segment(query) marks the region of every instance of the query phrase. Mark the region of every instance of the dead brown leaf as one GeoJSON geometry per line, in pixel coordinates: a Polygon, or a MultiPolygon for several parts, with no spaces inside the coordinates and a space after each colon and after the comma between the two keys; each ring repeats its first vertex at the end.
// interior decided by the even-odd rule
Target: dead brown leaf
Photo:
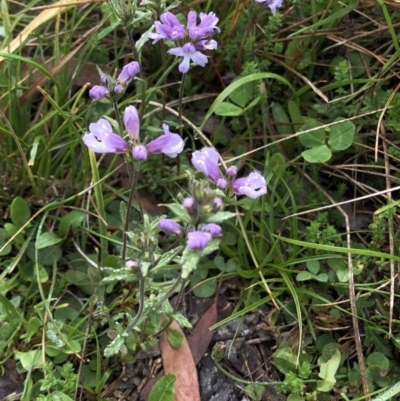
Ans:
{"type": "Polygon", "coordinates": [[[170,327],[175,330],[180,331],[185,339],[178,349],[173,348],[170,344],[167,338],[167,331],[164,331],[160,336],[159,344],[160,346],[165,374],[173,374],[176,376],[175,389],[175,401],[201,401],[200,397],[198,377],[196,367],[190,347],[181,328],[177,322],[173,321],[170,327]]]}

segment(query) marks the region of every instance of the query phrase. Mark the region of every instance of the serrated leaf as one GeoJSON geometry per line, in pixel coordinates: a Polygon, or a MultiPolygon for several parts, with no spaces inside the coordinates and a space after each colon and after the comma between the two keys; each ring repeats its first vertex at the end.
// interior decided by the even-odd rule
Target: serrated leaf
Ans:
{"type": "Polygon", "coordinates": [[[27,203],[24,199],[20,197],[15,197],[11,205],[10,212],[10,214],[12,223],[18,228],[20,228],[30,220],[31,214],[29,207],[27,203]]]}
{"type": "Polygon", "coordinates": [[[151,391],[149,395],[148,401],[161,401],[159,400],[168,401],[174,401],[175,393],[174,382],[175,384],[176,379],[175,375],[169,374],[162,377],[155,385],[151,391]]]}
{"type": "Polygon", "coordinates": [[[322,128],[323,125],[319,122],[315,120],[311,120],[304,123],[301,127],[299,131],[307,131],[312,129],[316,130],[300,135],[299,138],[300,142],[306,147],[313,148],[318,147],[325,144],[326,138],[326,132],[324,128],[322,128]]]}
{"type": "Polygon", "coordinates": [[[322,146],[315,147],[302,152],[302,155],[305,160],[310,163],[324,163],[328,161],[329,161],[332,156],[332,152],[330,150],[326,145],[322,145],[322,146]]]}
{"type": "Polygon", "coordinates": [[[50,246],[55,245],[63,241],[63,238],[61,238],[57,235],[53,233],[47,232],[40,235],[35,243],[35,248],[38,249],[42,249],[50,246]]]}
{"type": "Polygon", "coordinates": [[[216,106],[218,107],[215,107],[214,112],[216,115],[223,116],[228,116],[232,117],[239,116],[243,114],[243,109],[231,103],[227,102],[221,102],[221,103],[216,106]]]}
{"type": "Polygon", "coordinates": [[[235,216],[236,214],[231,212],[223,211],[219,212],[218,212],[212,216],[207,219],[207,223],[222,223],[222,222],[235,216]]]}
{"type": "Polygon", "coordinates": [[[180,254],[183,248],[183,246],[179,246],[167,252],[162,255],[154,269],[154,270],[157,269],[161,268],[167,265],[176,257],[180,254]]]}
{"type": "Polygon", "coordinates": [[[350,121],[344,121],[330,127],[330,130],[328,143],[333,149],[338,151],[347,149],[352,145],[355,132],[355,125],[350,121]]]}
{"type": "Polygon", "coordinates": [[[187,211],[182,205],[173,203],[175,204],[162,204],[162,206],[166,206],[169,210],[183,222],[189,223],[191,222],[191,218],[188,213],[187,211]]]}

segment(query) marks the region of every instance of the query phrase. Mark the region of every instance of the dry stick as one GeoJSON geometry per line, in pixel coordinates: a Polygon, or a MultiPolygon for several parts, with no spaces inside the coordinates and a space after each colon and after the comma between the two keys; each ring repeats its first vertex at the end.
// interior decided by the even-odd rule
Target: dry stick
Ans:
{"type": "MultiPolygon", "coordinates": [[[[363,354],[357,314],[356,298],[354,282],[354,274],[352,257],[351,253],[348,253],[349,286],[349,297],[351,310],[355,344],[356,344],[356,350],[358,363],[361,376],[364,395],[369,394],[369,387],[365,367],[364,358],[363,354]]],[[[295,166],[296,170],[301,174],[319,190],[323,193],[326,198],[338,209],[345,219],[347,246],[350,250],[351,246],[350,227],[349,216],[339,204],[336,204],[333,198],[305,172],[295,166]]],[[[370,396],[364,399],[366,400],[370,400],[370,396]]]]}

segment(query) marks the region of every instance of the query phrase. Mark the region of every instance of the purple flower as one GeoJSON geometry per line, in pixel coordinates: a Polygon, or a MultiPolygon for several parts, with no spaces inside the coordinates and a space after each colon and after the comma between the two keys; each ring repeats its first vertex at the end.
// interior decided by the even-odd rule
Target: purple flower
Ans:
{"type": "Polygon", "coordinates": [[[186,198],[185,198],[182,205],[186,210],[190,211],[194,208],[195,204],[196,203],[194,198],[190,197],[186,198]]]}
{"type": "Polygon", "coordinates": [[[202,40],[198,42],[197,41],[197,45],[198,49],[203,51],[206,50],[212,50],[217,49],[218,45],[216,41],[214,40],[202,40]]]}
{"type": "Polygon", "coordinates": [[[123,119],[125,127],[129,135],[132,140],[137,140],[139,137],[140,123],[137,108],[131,105],[125,109],[123,119]]]}
{"type": "Polygon", "coordinates": [[[199,25],[197,25],[197,16],[195,11],[188,12],[188,19],[187,26],[190,38],[196,41],[202,40],[213,34],[214,29],[220,32],[220,29],[216,25],[219,20],[215,15],[215,13],[211,12],[208,14],[200,13],[200,19],[201,21],[199,25]]]}
{"type": "Polygon", "coordinates": [[[269,7],[273,15],[277,14],[276,13],[276,9],[282,7],[283,3],[283,0],[255,0],[259,3],[266,7],[269,7]]]}
{"type": "Polygon", "coordinates": [[[148,143],[146,146],[147,151],[154,154],[158,154],[162,153],[172,158],[177,156],[177,154],[181,153],[184,147],[184,144],[182,139],[178,134],[169,132],[169,126],[164,123],[162,127],[165,133],[154,140],[148,143]]]}
{"type": "Polygon", "coordinates": [[[216,183],[216,184],[219,188],[224,189],[227,187],[227,181],[223,178],[219,178],[216,183]]]}
{"type": "Polygon", "coordinates": [[[103,73],[100,77],[100,79],[103,84],[107,84],[109,80],[109,79],[108,75],[103,73]]]}
{"type": "Polygon", "coordinates": [[[239,178],[233,182],[232,187],[233,192],[237,195],[245,195],[250,198],[254,199],[258,197],[267,193],[266,183],[264,178],[260,172],[256,171],[251,173],[248,177],[239,178]]]}
{"type": "Polygon", "coordinates": [[[209,232],[212,236],[213,237],[221,235],[222,231],[222,227],[214,223],[209,223],[202,227],[201,230],[204,232],[209,232]]]}
{"type": "Polygon", "coordinates": [[[102,99],[108,95],[109,91],[104,86],[96,85],[92,87],[89,92],[89,96],[93,99],[98,100],[102,99]]]}
{"type": "Polygon", "coordinates": [[[187,241],[186,243],[189,249],[194,250],[202,251],[208,244],[211,240],[212,239],[212,235],[211,234],[207,232],[197,231],[192,231],[194,232],[189,232],[187,235],[187,241]]]}
{"type": "Polygon", "coordinates": [[[157,21],[153,24],[157,33],[148,33],[148,38],[154,39],[153,44],[157,43],[160,39],[164,39],[175,40],[182,39],[186,33],[185,28],[174,15],[170,12],[166,12],[161,14],[160,18],[161,22],[157,21]]]}
{"type": "Polygon", "coordinates": [[[145,161],[147,158],[147,150],[145,146],[142,145],[138,145],[133,148],[132,153],[133,158],[139,161],[145,161]]]}
{"type": "Polygon", "coordinates": [[[182,227],[172,219],[161,219],[158,224],[159,228],[167,234],[172,235],[178,235],[182,233],[182,227]]]}
{"type": "Polygon", "coordinates": [[[138,74],[140,70],[140,66],[138,62],[134,61],[124,66],[121,72],[118,77],[118,81],[120,84],[124,84],[128,83],[138,74]]]}
{"type": "Polygon", "coordinates": [[[114,88],[114,90],[113,88],[114,93],[118,95],[122,93],[124,89],[122,85],[121,84],[117,84],[114,88]]]}
{"type": "Polygon", "coordinates": [[[192,60],[195,64],[203,67],[207,64],[208,60],[206,56],[200,52],[196,50],[195,46],[189,42],[184,45],[183,47],[179,47],[173,48],[167,51],[167,53],[171,54],[176,56],[183,57],[183,61],[179,65],[179,71],[182,73],[186,73],[189,69],[190,60],[192,60]]]}
{"type": "Polygon", "coordinates": [[[104,119],[100,119],[97,123],[91,123],[89,126],[89,132],[86,132],[83,137],[83,141],[88,148],[93,151],[97,153],[124,153],[130,149],[126,141],[122,139],[119,135],[113,133],[111,125],[108,121],[104,119]]]}
{"type": "Polygon", "coordinates": [[[214,201],[214,206],[219,209],[222,208],[223,204],[223,202],[221,198],[217,197],[215,197],[213,201],[214,201]]]}
{"type": "Polygon", "coordinates": [[[195,151],[192,155],[191,161],[194,167],[205,175],[209,179],[216,184],[221,177],[217,164],[218,164],[218,153],[214,149],[209,147],[205,147],[199,151],[195,151]]]}
{"type": "Polygon", "coordinates": [[[238,170],[236,166],[231,166],[226,170],[226,174],[227,178],[232,178],[236,177],[237,173],[238,170]]]}

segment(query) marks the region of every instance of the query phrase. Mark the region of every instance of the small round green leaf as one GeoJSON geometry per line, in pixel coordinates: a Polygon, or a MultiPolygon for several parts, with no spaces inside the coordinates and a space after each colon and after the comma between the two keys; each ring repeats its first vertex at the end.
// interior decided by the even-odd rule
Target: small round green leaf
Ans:
{"type": "Polygon", "coordinates": [[[332,152],[331,151],[326,145],[322,145],[322,146],[315,147],[302,152],[302,155],[307,162],[312,163],[324,163],[328,161],[329,161],[332,156],[332,152]]]}
{"type": "Polygon", "coordinates": [[[300,135],[299,139],[302,144],[306,147],[313,148],[318,147],[325,144],[326,138],[326,132],[324,128],[322,128],[323,125],[319,122],[315,120],[311,120],[304,123],[301,127],[299,131],[304,131],[313,130],[313,131],[300,135]]]}
{"type": "Polygon", "coordinates": [[[355,132],[355,125],[350,121],[344,121],[332,126],[330,130],[328,143],[333,149],[338,151],[347,149],[352,145],[355,132]]]}
{"type": "Polygon", "coordinates": [[[29,207],[27,203],[24,199],[20,197],[16,197],[13,201],[11,205],[10,216],[11,214],[11,219],[14,225],[18,228],[20,228],[30,220],[31,214],[29,207]]]}

